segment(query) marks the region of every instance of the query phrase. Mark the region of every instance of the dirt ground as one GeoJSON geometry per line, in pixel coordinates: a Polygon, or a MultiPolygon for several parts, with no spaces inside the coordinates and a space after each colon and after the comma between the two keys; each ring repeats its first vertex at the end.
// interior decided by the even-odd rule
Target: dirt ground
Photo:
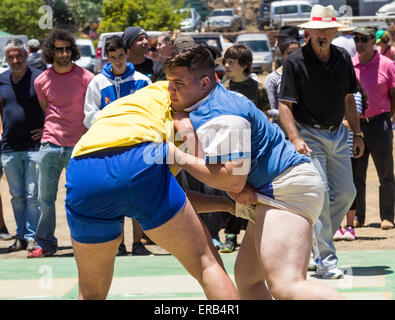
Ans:
{"type": "MultiPolygon", "coordinates": [[[[379,183],[376,171],[372,160],[370,159],[367,178],[367,205],[366,222],[365,227],[356,229],[357,240],[353,241],[341,241],[335,242],[337,250],[376,250],[395,249],[395,229],[382,231],[380,227],[379,208],[379,198],[378,191],[379,183]]],[[[65,189],[65,177],[63,172],[59,184],[58,197],[56,203],[57,216],[55,236],[57,237],[58,241],[59,250],[55,256],[59,257],[72,256],[72,250],[70,237],[64,209],[65,189]]],[[[11,235],[15,235],[15,222],[10,202],[10,196],[5,175],[3,175],[0,185],[0,193],[2,198],[5,221],[11,235]]],[[[8,253],[7,248],[14,242],[12,241],[0,241],[0,259],[7,259],[26,258],[27,251],[21,251],[13,253],[8,253]]],[[[128,251],[130,254],[132,241],[132,224],[130,219],[125,219],[125,243],[128,251]]],[[[164,250],[154,245],[146,246],[154,253],[165,253],[164,250]]],[[[241,242],[243,235],[243,230],[237,239],[241,242]]],[[[223,229],[220,233],[221,239],[224,239],[223,229]]]]}

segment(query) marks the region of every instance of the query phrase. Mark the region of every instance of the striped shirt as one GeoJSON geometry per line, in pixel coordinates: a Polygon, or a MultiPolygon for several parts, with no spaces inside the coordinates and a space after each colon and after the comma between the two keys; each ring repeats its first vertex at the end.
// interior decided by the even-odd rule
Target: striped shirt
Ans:
{"type": "MultiPolygon", "coordinates": [[[[355,100],[357,111],[360,115],[362,112],[362,96],[360,92],[358,92],[353,95],[355,100]]],[[[348,138],[347,140],[349,148],[350,157],[353,157],[353,142],[354,138],[352,130],[348,130],[348,138]]]]}

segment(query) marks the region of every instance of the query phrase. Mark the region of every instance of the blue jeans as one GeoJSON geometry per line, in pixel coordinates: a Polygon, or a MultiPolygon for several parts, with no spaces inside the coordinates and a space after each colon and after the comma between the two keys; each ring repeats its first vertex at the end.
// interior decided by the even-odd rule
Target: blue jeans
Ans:
{"type": "Polygon", "coordinates": [[[38,207],[37,197],[38,183],[38,151],[23,151],[19,152],[2,153],[1,160],[8,183],[11,196],[11,202],[16,223],[16,238],[28,241],[34,239],[40,214],[38,207]]]}
{"type": "Polygon", "coordinates": [[[297,123],[297,127],[301,138],[305,141],[312,151],[311,157],[312,163],[319,172],[323,181],[325,194],[324,204],[318,220],[313,227],[313,248],[315,260],[318,260],[318,268],[323,271],[331,269],[337,266],[338,259],[336,255],[336,250],[333,241],[334,234],[351,206],[356,193],[353,181],[353,176],[347,141],[348,133],[347,129],[342,125],[336,130],[331,131],[323,129],[317,129],[297,123]]]}
{"type": "Polygon", "coordinates": [[[58,186],[60,175],[63,169],[67,167],[72,153],[73,147],[63,147],[47,142],[41,144],[39,152],[39,177],[38,200],[41,213],[38,225],[35,239],[39,247],[46,251],[53,252],[57,252],[57,240],[54,235],[56,224],[56,218],[55,203],[57,196],[58,186]]]}

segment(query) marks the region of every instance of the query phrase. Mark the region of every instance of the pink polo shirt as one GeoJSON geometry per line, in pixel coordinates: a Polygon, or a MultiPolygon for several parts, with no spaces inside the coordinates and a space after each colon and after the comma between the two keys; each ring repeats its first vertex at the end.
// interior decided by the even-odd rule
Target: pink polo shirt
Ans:
{"type": "Polygon", "coordinates": [[[57,145],[65,147],[73,147],[87,130],[83,124],[84,116],[84,108],[85,96],[88,85],[94,76],[91,72],[74,64],[72,71],[61,74],[56,72],[53,67],[40,74],[35,80],[34,85],[38,100],[47,102],[43,134],[41,142],[50,142],[57,145]]]}
{"type": "Polygon", "coordinates": [[[373,59],[366,64],[362,64],[359,60],[359,54],[355,55],[352,59],[356,75],[367,95],[368,103],[368,107],[363,117],[361,114],[361,118],[367,118],[386,112],[390,112],[391,108],[391,103],[389,93],[389,89],[395,87],[395,65],[393,61],[375,51],[373,59]]]}

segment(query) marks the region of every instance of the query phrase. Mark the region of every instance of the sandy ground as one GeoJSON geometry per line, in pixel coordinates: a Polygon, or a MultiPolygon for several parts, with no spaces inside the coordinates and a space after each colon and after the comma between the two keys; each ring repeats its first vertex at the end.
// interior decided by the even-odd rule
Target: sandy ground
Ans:
{"type": "MultiPolygon", "coordinates": [[[[380,229],[379,207],[378,202],[379,199],[378,190],[379,183],[375,168],[371,159],[370,160],[368,172],[367,195],[367,208],[366,227],[356,229],[357,241],[340,241],[335,243],[338,250],[372,250],[395,249],[395,229],[385,231],[380,229]]],[[[58,198],[56,202],[57,218],[55,235],[58,239],[59,250],[55,256],[72,256],[72,250],[70,236],[65,214],[64,206],[65,190],[64,186],[65,182],[65,177],[63,171],[59,184],[58,198]]],[[[15,222],[10,202],[10,196],[7,182],[4,175],[0,184],[0,193],[2,197],[4,216],[9,231],[13,236],[15,233],[15,222]]],[[[26,258],[27,251],[21,251],[13,253],[8,253],[7,248],[14,241],[0,241],[0,259],[5,259],[26,258]]],[[[132,225],[130,219],[125,219],[125,242],[129,253],[131,251],[132,237],[132,225]]],[[[149,245],[148,248],[155,253],[164,253],[164,250],[154,245],[149,245]]],[[[243,238],[243,230],[239,237],[239,242],[243,238]]],[[[221,230],[220,236],[223,240],[223,230],[221,230]]]]}

